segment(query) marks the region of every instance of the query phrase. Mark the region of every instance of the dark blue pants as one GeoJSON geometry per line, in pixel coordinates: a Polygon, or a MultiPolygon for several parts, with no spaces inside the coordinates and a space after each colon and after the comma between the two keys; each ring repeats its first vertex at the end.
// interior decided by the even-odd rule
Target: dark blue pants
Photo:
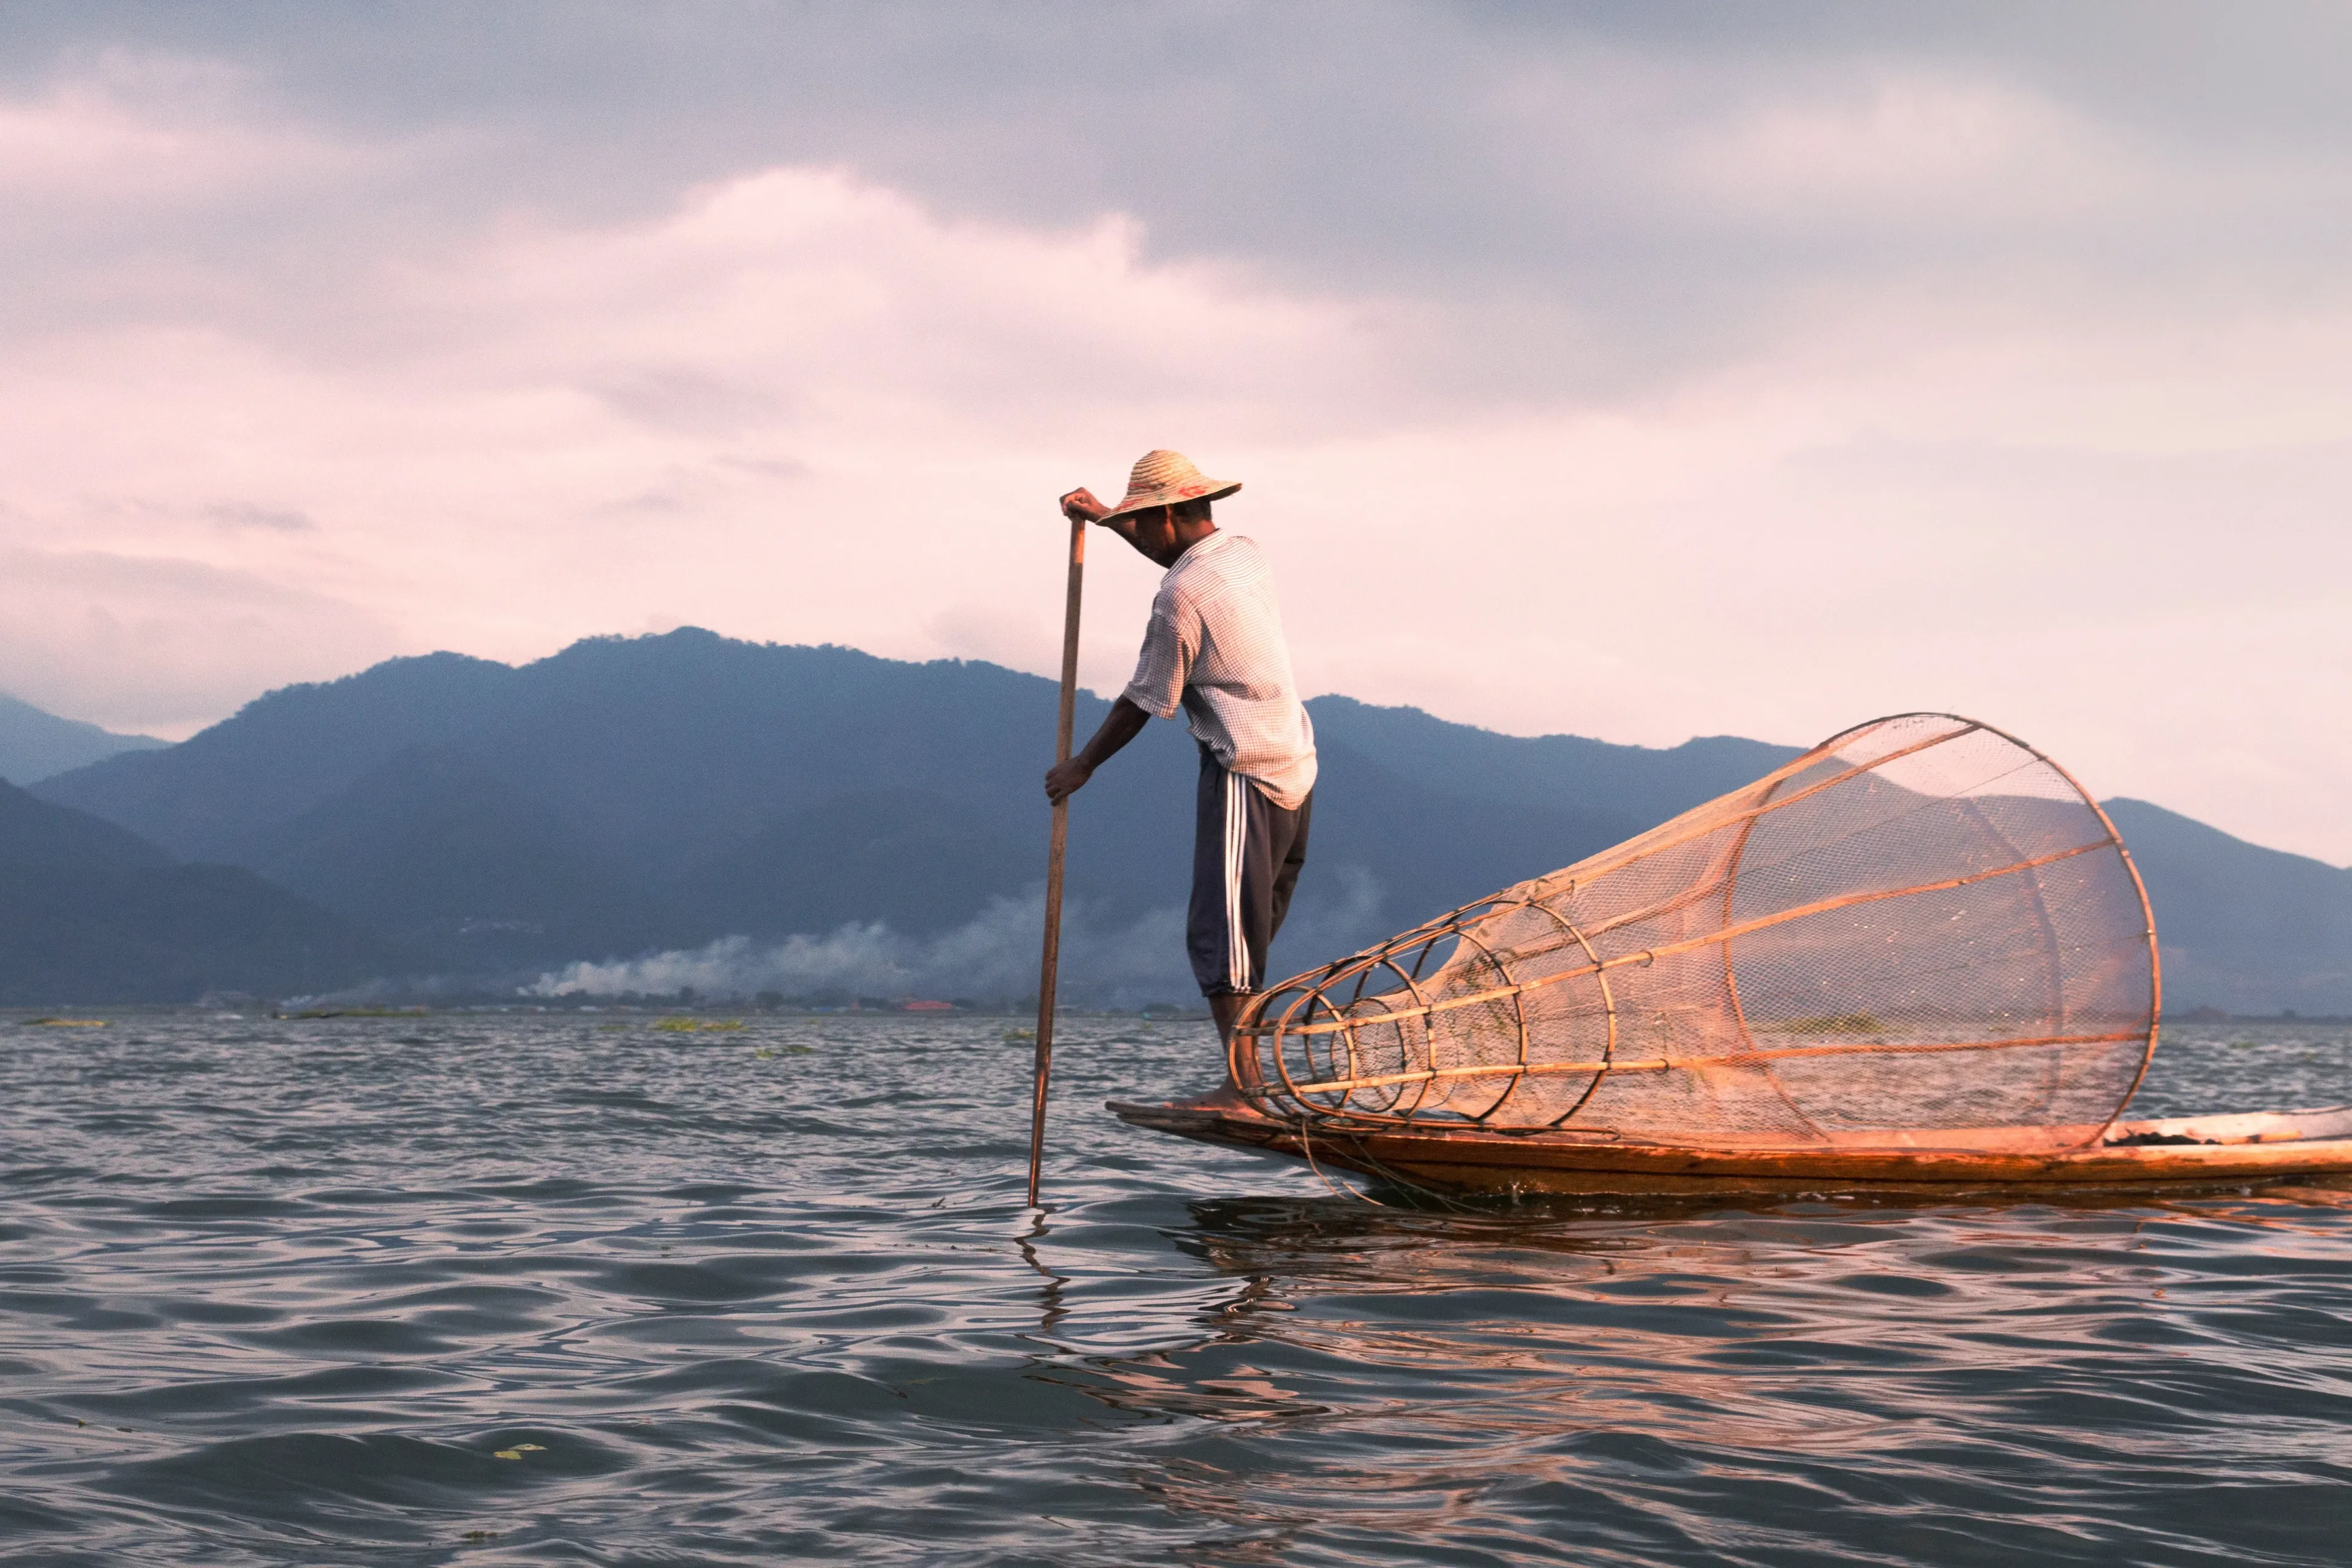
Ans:
{"type": "Polygon", "coordinates": [[[1313,793],[1295,811],[1278,807],[1245,777],[1227,772],[1203,744],[1197,797],[1193,879],[1187,921],[1187,945],[1193,971],[1203,995],[1248,994],[1263,987],[1267,949],[1285,919],[1307,853],[1313,793]]]}

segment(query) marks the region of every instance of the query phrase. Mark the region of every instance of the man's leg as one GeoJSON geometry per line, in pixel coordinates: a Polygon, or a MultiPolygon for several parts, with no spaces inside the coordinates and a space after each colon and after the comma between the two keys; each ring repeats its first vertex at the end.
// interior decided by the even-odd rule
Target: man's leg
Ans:
{"type": "MultiPolygon", "coordinates": [[[[1261,902],[1270,877],[1249,878],[1253,837],[1259,861],[1266,858],[1263,819],[1254,823],[1253,804],[1263,800],[1246,780],[1223,770],[1204,744],[1196,802],[1194,872],[1187,921],[1187,947],[1196,981],[1209,1005],[1222,1047],[1230,1048],[1234,1029],[1259,977],[1253,966],[1250,942],[1253,879],[1261,902]]],[[[1230,1080],[1229,1070],[1221,1074],[1218,1088],[1189,1103],[1209,1107],[1246,1108],[1230,1080]]],[[[1255,950],[1262,969],[1263,941],[1255,950]]]]}
{"type": "Polygon", "coordinates": [[[1295,812],[1284,812],[1271,807],[1274,844],[1270,847],[1277,863],[1272,888],[1271,916],[1267,938],[1268,942],[1277,934],[1286,917],[1307,855],[1313,803],[1312,790],[1295,812]]]}
{"type": "Polygon", "coordinates": [[[1286,914],[1305,856],[1310,800],[1293,812],[1274,805],[1249,780],[1222,769],[1203,746],[1202,780],[1196,801],[1195,876],[1188,921],[1188,943],[1197,981],[1211,1007],[1228,1061],[1228,1082],[1196,1104],[1243,1104],[1229,1077],[1234,1032],[1253,994],[1264,986],[1267,950],[1286,914]]]}
{"type": "Polygon", "coordinates": [[[1196,826],[1192,886],[1186,924],[1187,954],[1199,989],[1213,1004],[1218,994],[1230,989],[1230,939],[1226,889],[1229,844],[1227,774],[1205,744],[1200,746],[1201,767],[1196,795],[1196,826]]]}

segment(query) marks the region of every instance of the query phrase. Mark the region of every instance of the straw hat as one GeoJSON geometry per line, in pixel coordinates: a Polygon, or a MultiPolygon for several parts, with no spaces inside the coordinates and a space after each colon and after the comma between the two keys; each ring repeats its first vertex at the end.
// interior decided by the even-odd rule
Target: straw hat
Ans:
{"type": "Polygon", "coordinates": [[[1105,514],[1106,518],[1195,500],[1214,500],[1240,490],[1241,482],[1207,479],[1189,458],[1173,450],[1159,449],[1145,454],[1132,468],[1128,493],[1118,505],[1105,514]]]}

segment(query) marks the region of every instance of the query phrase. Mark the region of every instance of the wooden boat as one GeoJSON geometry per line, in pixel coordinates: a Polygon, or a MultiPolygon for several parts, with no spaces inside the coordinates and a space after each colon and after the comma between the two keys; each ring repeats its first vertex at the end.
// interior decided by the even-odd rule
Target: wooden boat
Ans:
{"type": "Polygon", "coordinates": [[[1110,1105],[1129,1123],[1200,1141],[1293,1156],[1410,1186],[1479,1194],[2024,1190],[2246,1184],[2352,1173],[2352,1108],[2124,1121],[2157,1046],[2162,987],[2154,920],[2137,871],[2107,816],[2056,763],[2001,731],[1950,714],[1902,714],[1846,731],[1758,781],[1578,864],[1515,886],[1253,997],[1227,1052],[1234,1105],[1110,1105]]]}
{"type": "Polygon", "coordinates": [[[1576,1135],[1444,1130],[1340,1130],[1269,1117],[1255,1110],[1112,1102],[1108,1108],[1129,1124],[1208,1143],[1289,1156],[1402,1186],[1488,1195],[1582,1194],[1881,1193],[2184,1189],[2283,1184],[2352,1174],[2352,1107],[2120,1122],[2095,1146],[2043,1152],[1929,1148],[1726,1150],[1624,1142],[1604,1142],[1576,1135]]]}

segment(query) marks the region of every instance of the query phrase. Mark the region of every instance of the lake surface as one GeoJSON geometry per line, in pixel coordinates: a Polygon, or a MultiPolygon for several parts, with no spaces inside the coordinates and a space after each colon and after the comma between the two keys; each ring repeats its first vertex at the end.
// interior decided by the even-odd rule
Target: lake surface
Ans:
{"type": "MultiPolygon", "coordinates": [[[[2341,1563],[2352,1559],[2352,1192],[2312,1188],[2116,1205],[1640,1206],[1430,1212],[1373,1205],[1286,1164],[1153,1138],[1100,1112],[1105,1097],[1161,1097],[1206,1079],[1207,1026],[1094,1018],[1065,1024],[1043,1221],[1022,1207],[1029,1047],[991,1018],[751,1018],[740,1032],[672,1033],[610,1015],[282,1021],[152,1012],[87,1030],[0,1026],[0,1561],[48,1564],[940,1563],[2341,1563]]],[[[2139,1105],[2147,1113],[2352,1102],[2352,1030],[2268,1024],[2175,1031],[2139,1105]]]]}

